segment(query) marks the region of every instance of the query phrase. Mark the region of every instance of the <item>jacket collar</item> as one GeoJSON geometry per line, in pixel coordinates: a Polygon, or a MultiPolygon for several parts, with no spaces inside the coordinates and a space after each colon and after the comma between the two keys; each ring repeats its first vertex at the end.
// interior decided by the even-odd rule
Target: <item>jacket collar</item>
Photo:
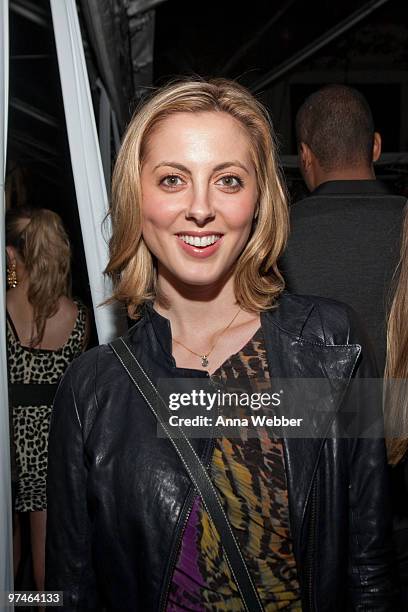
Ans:
{"type": "MultiPolygon", "coordinates": [[[[283,331],[296,336],[300,338],[305,324],[314,308],[313,302],[303,299],[284,291],[280,297],[276,307],[261,315],[261,322],[262,328],[271,323],[283,331]]],[[[171,357],[170,361],[175,365],[172,355],[172,344],[171,325],[169,319],[163,316],[156,311],[153,306],[153,301],[146,301],[143,306],[141,312],[141,319],[130,331],[137,328],[139,323],[143,321],[150,324],[155,338],[168,358],[171,357]]]]}
{"type": "MultiPolygon", "coordinates": [[[[327,377],[330,371],[332,378],[349,378],[359,353],[358,345],[337,346],[333,344],[326,344],[325,333],[319,317],[316,316],[316,308],[313,299],[302,296],[293,295],[284,290],[276,305],[268,311],[261,313],[261,325],[265,340],[273,335],[275,343],[279,338],[279,344],[291,344],[282,348],[283,352],[279,354],[272,345],[266,347],[268,352],[272,352],[274,356],[280,355],[279,363],[274,364],[274,371],[286,364],[288,368],[294,360],[284,358],[297,347],[309,356],[308,362],[316,364],[308,368],[308,377],[327,377]],[[340,353],[337,362],[337,367],[333,367],[333,357],[336,352],[340,353]],[[313,360],[311,352],[320,354],[322,359],[313,360]],[[323,367],[323,354],[329,362],[323,367]],[[307,324],[313,317],[313,325],[307,324]]],[[[147,332],[152,339],[151,348],[158,345],[160,349],[161,359],[165,359],[172,368],[181,369],[176,367],[175,361],[172,355],[172,338],[170,321],[155,310],[152,301],[148,301],[143,306],[141,320],[131,329],[130,333],[142,323],[147,324],[147,332]]],[[[299,376],[298,370],[287,376],[299,376]]]]}
{"type": "Polygon", "coordinates": [[[328,181],[321,184],[314,190],[310,193],[309,197],[328,195],[381,195],[390,193],[386,185],[380,181],[376,180],[336,180],[332,181],[328,181]]]}
{"type": "Polygon", "coordinates": [[[148,322],[157,342],[160,346],[164,354],[173,367],[175,367],[175,361],[172,355],[172,340],[170,320],[158,313],[153,307],[153,301],[146,301],[143,307],[143,314],[148,322]]]}

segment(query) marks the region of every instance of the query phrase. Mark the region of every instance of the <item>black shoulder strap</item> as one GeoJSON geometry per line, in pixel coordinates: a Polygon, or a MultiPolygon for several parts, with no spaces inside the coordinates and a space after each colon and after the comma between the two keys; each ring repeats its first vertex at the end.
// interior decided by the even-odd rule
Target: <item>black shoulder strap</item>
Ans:
{"type": "Polygon", "coordinates": [[[211,480],[206,470],[187,437],[184,434],[182,428],[178,428],[178,432],[182,437],[175,438],[170,434],[168,424],[168,408],[122,336],[109,344],[170,440],[179,456],[189,476],[201,498],[207,512],[219,534],[227,561],[244,605],[247,612],[263,612],[263,607],[244,560],[242,554],[222,505],[211,480]]]}

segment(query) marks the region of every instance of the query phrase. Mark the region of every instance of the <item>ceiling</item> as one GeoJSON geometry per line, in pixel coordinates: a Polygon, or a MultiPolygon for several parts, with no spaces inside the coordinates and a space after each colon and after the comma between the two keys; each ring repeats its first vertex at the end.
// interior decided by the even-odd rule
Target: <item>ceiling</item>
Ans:
{"type": "MultiPolygon", "coordinates": [[[[149,0],[77,0],[94,100],[97,104],[96,78],[100,78],[106,87],[122,131],[139,98],[153,84],[161,84],[175,75],[195,74],[236,78],[258,93],[271,110],[275,122],[283,135],[283,150],[294,153],[291,137],[280,125],[283,111],[273,108],[274,86],[287,83],[300,71],[336,70],[344,73],[345,83],[349,72],[358,69],[382,71],[385,79],[390,69],[403,71],[408,69],[408,32],[405,6],[396,0],[380,0],[368,2],[361,0],[321,0],[305,3],[300,0],[278,0],[273,3],[255,0],[246,6],[233,3],[149,0]]],[[[70,211],[75,197],[73,186],[49,0],[10,0],[10,92],[8,166],[9,196],[15,199],[27,195],[32,203],[70,211]]],[[[384,102],[372,99],[386,130],[389,122],[386,106],[387,87],[384,102]]],[[[308,91],[304,87],[292,92],[293,100],[308,91]]],[[[289,175],[295,164],[290,158],[284,158],[289,175]]],[[[394,116],[393,130],[399,130],[399,119],[394,116]]]]}

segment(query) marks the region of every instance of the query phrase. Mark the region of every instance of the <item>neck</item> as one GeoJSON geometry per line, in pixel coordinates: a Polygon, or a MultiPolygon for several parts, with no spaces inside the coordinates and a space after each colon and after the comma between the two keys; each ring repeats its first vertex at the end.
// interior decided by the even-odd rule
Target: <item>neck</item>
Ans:
{"type": "Polygon", "coordinates": [[[358,167],[351,166],[353,167],[338,170],[328,171],[321,171],[317,173],[316,180],[316,187],[325,182],[331,181],[352,180],[375,180],[375,175],[373,167],[358,167]]]}
{"type": "Polygon", "coordinates": [[[158,294],[163,295],[165,299],[155,299],[154,308],[161,314],[170,320],[174,338],[185,338],[192,334],[205,337],[210,333],[220,329],[223,325],[227,325],[239,308],[234,295],[234,280],[231,275],[227,281],[219,285],[203,286],[175,286],[167,279],[159,274],[158,279],[158,294]]]}

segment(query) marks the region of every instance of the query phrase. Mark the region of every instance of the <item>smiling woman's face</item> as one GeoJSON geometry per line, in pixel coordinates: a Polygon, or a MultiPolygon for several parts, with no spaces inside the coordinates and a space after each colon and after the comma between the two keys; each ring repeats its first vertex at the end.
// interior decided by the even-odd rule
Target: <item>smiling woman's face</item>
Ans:
{"type": "Polygon", "coordinates": [[[205,286],[217,284],[229,275],[231,269],[248,241],[257,203],[258,193],[255,168],[251,159],[249,138],[242,125],[227,113],[215,112],[177,113],[162,121],[149,137],[141,175],[142,195],[142,229],[145,242],[149,249],[157,258],[159,275],[164,272],[177,283],[205,286]]]}

